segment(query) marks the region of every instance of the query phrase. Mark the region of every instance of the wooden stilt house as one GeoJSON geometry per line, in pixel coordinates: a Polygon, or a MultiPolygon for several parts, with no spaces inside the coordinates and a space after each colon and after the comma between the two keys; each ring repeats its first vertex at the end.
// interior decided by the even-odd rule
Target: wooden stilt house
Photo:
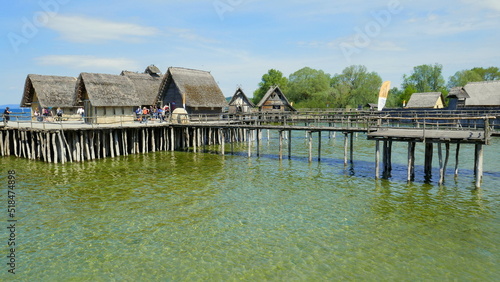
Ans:
{"type": "Polygon", "coordinates": [[[121,75],[126,77],[130,79],[136,89],[139,100],[139,104],[135,106],[147,107],[151,106],[155,104],[156,100],[162,80],[161,73],[159,69],[156,66],[152,65],[147,67],[144,73],[140,73],[127,71],[122,71],[121,75]]]}
{"type": "Polygon", "coordinates": [[[252,102],[245,94],[241,88],[240,86],[236,91],[229,103],[228,113],[231,114],[244,113],[248,113],[252,112],[255,107],[255,106],[252,102]]]}
{"type": "Polygon", "coordinates": [[[117,75],[90,73],[81,73],[77,81],[75,105],[84,107],[85,113],[85,121],[88,123],[107,123],[125,121],[133,121],[135,116],[134,108],[141,104],[135,85],[130,78],[124,75],[117,75]]]}
{"type": "Polygon", "coordinates": [[[55,76],[29,74],[26,79],[22,100],[20,106],[31,108],[31,113],[32,117],[36,110],[41,114],[43,107],[51,111],[53,116],[55,116],[57,108],[61,108],[63,111],[66,117],[76,116],[76,109],[73,105],[75,94],[75,87],[77,79],[73,77],[55,76]]]}
{"type": "Polygon", "coordinates": [[[465,107],[476,107],[480,108],[489,107],[500,107],[500,81],[485,81],[483,82],[472,82],[467,84],[463,88],[469,97],[465,99],[465,107]]]}
{"type": "Polygon", "coordinates": [[[263,97],[257,106],[260,112],[292,112],[296,111],[285,96],[281,90],[278,86],[273,86],[269,90],[263,97]]]}
{"type": "Polygon", "coordinates": [[[215,114],[222,113],[225,107],[227,107],[227,102],[222,92],[210,72],[183,68],[170,67],[163,78],[157,100],[157,104],[161,106],[166,105],[170,105],[172,112],[177,108],[184,108],[188,114],[215,114]]]}

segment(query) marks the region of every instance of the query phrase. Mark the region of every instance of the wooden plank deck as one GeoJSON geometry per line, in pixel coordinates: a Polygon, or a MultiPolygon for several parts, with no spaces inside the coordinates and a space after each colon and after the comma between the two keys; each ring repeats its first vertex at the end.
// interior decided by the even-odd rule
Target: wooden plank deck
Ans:
{"type": "Polygon", "coordinates": [[[367,136],[369,140],[377,140],[390,139],[394,141],[431,142],[465,143],[484,144],[488,143],[488,138],[485,137],[484,130],[459,130],[427,129],[402,128],[379,128],[368,132],[367,136]]]}

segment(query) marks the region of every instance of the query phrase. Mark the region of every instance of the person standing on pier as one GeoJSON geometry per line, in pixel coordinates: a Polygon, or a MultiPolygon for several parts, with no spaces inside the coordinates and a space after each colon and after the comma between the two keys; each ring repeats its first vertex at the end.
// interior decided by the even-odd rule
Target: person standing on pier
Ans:
{"type": "Polygon", "coordinates": [[[12,112],[8,110],[11,108],[7,107],[6,107],[5,111],[4,109],[3,118],[4,124],[6,125],[10,119],[10,113],[12,113],[12,112]]]}
{"type": "Polygon", "coordinates": [[[79,107],[77,111],[77,114],[80,115],[82,120],[84,120],[84,112],[85,112],[83,107],[79,107]]]}

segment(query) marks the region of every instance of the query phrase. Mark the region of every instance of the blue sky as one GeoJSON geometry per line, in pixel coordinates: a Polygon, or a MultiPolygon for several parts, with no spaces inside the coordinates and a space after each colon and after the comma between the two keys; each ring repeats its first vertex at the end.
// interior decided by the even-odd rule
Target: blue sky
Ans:
{"type": "Polygon", "coordinates": [[[26,76],[31,73],[47,75],[77,76],[82,72],[119,74],[122,70],[143,71],[149,64],[155,64],[164,72],[171,66],[210,70],[226,97],[232,96],[237,87],[241,86],[248,96],[252,96],[263,74],[272,68],[280,70],[286,76],[306,66],[324,71],[333,75],[352,65],[365,65],[369,71],[375,71],[385,80],[393,81],[393,86],[400,86],[403,74],[410,74],[415,65],[440,63],[444,66],[443,73],[446,80],[457,71],[474,67],[500,66],[500,0],[424,0],[418,1],[396,0],[293,0],[283,1],[239,0],[187,0],[183,1],[157,0],[84,1],[70,0],[18,0],[4,3],[0,13],[0,52],[2,56],[0,82],[0,104],[20,104],[26,76]]]}

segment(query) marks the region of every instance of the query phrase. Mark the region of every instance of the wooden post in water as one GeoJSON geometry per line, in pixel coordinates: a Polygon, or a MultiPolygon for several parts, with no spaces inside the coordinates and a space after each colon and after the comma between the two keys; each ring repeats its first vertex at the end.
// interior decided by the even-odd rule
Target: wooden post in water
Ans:
{"type": "Polygon", "coordinates": [[[225,138],[224,129],[220,128],[219,131],[220,137],[221,135],[220,141],[221,139],[221,153],[224,157],[225,153],[225,138]]]}
{"type": "Polygon", "coordinates": [[[380,175],[380,164],[379,166],[380,160],[380,141],[378,140],[376,140],[376,144],[375,159],[375,178],[378,179],[379,179],[380,175]]]}
{"type": "Polygon", "coordinates": [[[459,158],[460,147],[460,143],[457,143],[456,146],[456,150],[455,163],[455,167],[454,176],[457,177],[458,175],[459,158]]]}
{"type": "Polygon", "coordinates": [[[322,132],[321,129],[318,133],[318,138],[319,136],[318,143],[318,162],[322,161],[321,160],[321,155],[322,139],[322,132]]]}
{"type": "Polygon", "coordinates": [[[292,143],[292,132],[290,129],[288,132],[288,159],[291,159],[292,143]]]}
{"type": "Polygon", "coordinates": [[[251,155],[251,141],[250,130],[247,130],[246,135],[247,135],[248,149],[248,156],[250,159],[251,155]]]}
{"type": "Polygon", "coordinates": [[[414,176],[415,156],[415,149],[416,143],[414,142],[408,142],[408,164],[407,177],[407,181],[410,182],[414,180],[414,176]]]}
{"type": "Polygon", "coordinates": [[[283,131],[281,130],[279,130],[279,156],[279,160],[282,160],[283,156],[283,131]]]}
{"type": "Polygon", "coordinates": [[[440,174],[440,176],[438,184],[441,185],[443,184],[444,180],[444,165],[442,153],[442,144],[440,141],[438,144],[438,154],[439,164],[440,170],[439,168],[440,174]]]}
{"type": "Polygon", "coordinates": [[[348,149],[348,133],[346,132],[344,132],[344,166],[347,166],[348,161],[347,157],[348,151],[347,153],[348,149]]]}
{"type": "Polygon", "coordinates": [[[312,131],[307,131],[308,138],[309,150],[309,157],[308,159],[311,164],[312,160],[312,131]]]}
{"type": "Polygon", "coordinates": [[[480,188],[481,182],[482,182],[483,172],[483,162],[484,154],[483,145],[481,144],[476,144],[476,156],[475,160],[476,168],[476,188],[480,188]]]}
{"type": "Polygon", "coordinates": [[[432,177],[432,170],[433,150],[433,143],[426,143],[425,146],[425,153],[424,168],[424,172],[426,181],[430,181],[430,180],[432,177]]]}
{"type": "Polygon", "coordinates": [[[353,157],[354,145],[354,132],[351,132],[350,135],[350,162],[352,165],[353,161],[353,157]]]}
{"type": "Polygon", "coordinates": [[[260,147],[261,131],[262,130],[258,129],[256,131],[257,136],[256,139],[256,149],[257,157],[260,157],[260,147]]]}
{"type": "Polygon", "coordinates": [[[388,142],[389,141],[385,140],[383,142],[383,169],[382,176],[384,179],[388,178],[388,164],[387,166],[388,160],[388,142]]]}

